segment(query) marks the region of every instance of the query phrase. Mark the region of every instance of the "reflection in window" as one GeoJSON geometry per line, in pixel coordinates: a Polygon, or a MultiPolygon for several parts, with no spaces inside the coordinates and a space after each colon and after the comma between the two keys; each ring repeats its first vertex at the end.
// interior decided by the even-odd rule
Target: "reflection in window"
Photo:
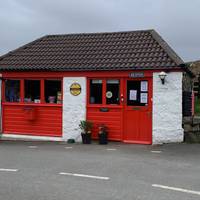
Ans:
{"type": "Polygon", "coordinates": [[[24,102],[29,102],[40,103],[40,80],[25,80],[24,85],[25,83],[25,95],[24,102]]]}
{"type": "Polygon", "coordinates": [[[90,83],[90,103],[93,104],[102,104],[102,80],[91,80],[90,83]]]}
{"type": "Polygon", "coordinates": [[[45,80],[45,102],[48,103],[62,103],[61,90],[61,81],[59,80],[45,80]]]}
{"type": "Polygon", "coordinates": [[[106,85],[106,104],[119,104],[119,80],[107,80],[106,85]]]}
{"type": "Polygon", "coordinates": [[[6,80],[5,83],[5,98],[7,102],[19,102],[20,100],[20,81],[18,80],[6,80]]]}

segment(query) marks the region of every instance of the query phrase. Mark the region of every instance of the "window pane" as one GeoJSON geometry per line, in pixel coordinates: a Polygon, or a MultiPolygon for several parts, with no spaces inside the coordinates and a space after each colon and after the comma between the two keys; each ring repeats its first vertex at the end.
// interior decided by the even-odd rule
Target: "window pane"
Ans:
{"type": "Polygon", "coordinates": [[[18,80],[6,80],[5,83],[5,98],[7,102],[19,102],[20,100],[20,81],[18,80]]]}
{"type": "Polygon", "coordinates": [[[59,80],[45,80],[45,99],[46,103],[62,103],[61,94],[61,81],[59,80]]]}
{"type": "Polygon", "coordinates": [[[117,104],[121,103],[119,101],[119,80],[107,80],[106,89],[106,104],[117,104]]]}
{"type": "Polygon", "coordinates": [[[90,83],[90,103],[93,104],[102,104],[102,80],[91,80],[90,83]]]}
{"type": "Polygon", "coordinates": [[[25,83],[25,95],[24,102],[29,102],[40,103],[40,80],[25,80],[24,85],[25,83]]]}
{"type": "Polygon", "coordinates": [[[127,105],[130,106],[146,106],[148,103],[148,81],[137,81],[129,80],[131,81],[127,81],[127,105]]]}

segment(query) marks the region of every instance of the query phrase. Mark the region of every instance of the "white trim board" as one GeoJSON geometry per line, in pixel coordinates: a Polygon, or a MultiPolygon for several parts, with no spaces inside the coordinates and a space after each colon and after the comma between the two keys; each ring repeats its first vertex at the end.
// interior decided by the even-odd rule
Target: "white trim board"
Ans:
{"type": "Polygon", "coordinates": [[[2,139],[5,140],[20,140],[35,141],[63,141],[61,137],[55,137],[41,136],[37,136],[25,135],[9,134],[2,134],[2,139]]]}

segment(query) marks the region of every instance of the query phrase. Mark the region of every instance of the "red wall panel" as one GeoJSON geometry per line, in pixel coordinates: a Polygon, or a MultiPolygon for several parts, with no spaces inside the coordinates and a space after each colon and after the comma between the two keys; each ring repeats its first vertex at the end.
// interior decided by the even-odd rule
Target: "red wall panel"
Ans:
{"type": "Polygon", "coordinates": [[[19,134],[47,136],[62,136],[62,106],[29,105],[19,105],[3,104],[3,133],[12,134],[19,134]]]}
{"type": "Polygon", "coordinates": [[[97,138],[98,136],[98,126],[101,124],[107,125],[109,134],[108,137],[111,140],[115,140],[117,141],[122,140],[122,135],[121,137],[122,131],[122,109],[120,108],[108,108],[108,112],[101,112],[99,107],[88,107],[87,110],[87,120],[91,121],[94,123],[93,132],[92,130],[93,138],[97,138]]]}

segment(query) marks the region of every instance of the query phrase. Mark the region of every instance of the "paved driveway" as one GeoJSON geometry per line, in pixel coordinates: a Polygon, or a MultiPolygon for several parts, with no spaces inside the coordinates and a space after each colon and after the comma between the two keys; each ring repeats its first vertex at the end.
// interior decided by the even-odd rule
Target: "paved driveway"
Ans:
{"type": "Polygon", "coordinates": [[[72,200],[140,200],[175,200],[193,200],[200,199],[200,145],[196,144],[176,144],[157,146],[130,145],[118,143],[114,143],[104,146],[95,144],[89,145],[57,143],[35,142],[12,142],[0,141],[0,200],[72,200]]]}

